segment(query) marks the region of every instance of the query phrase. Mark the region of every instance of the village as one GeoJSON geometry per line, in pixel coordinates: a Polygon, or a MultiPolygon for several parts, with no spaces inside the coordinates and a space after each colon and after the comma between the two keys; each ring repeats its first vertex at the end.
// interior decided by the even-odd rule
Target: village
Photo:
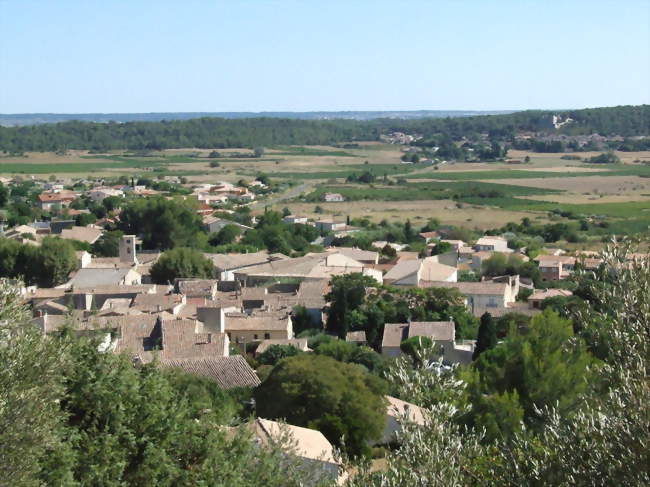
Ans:
{"type": "MultiPolygon", "coordinates": [[[[388,361],[409,353],[405,343],[424,339],[439,347],[442,367],[470,364],[476,356],[477,337],[457,336],[458,324],[448,316],[443,320],[382,323],[381,336],[369,341],[364,329],[328,330],[332,282],[340,276],[357,275],[369,278],[373,288],[457,290],[467,313],[475,318],[531,317],[542,312],[551,299],[570,298],[572,292],[561,285],[577,267],[596,270],[602,262],[592,251],[569,254],[561,248],[546,248],[531,261],[523,249],[511,249],[505,236],[485,235],[472,242],[449,238],[444,228],[418,233],[425,250],[410,252],[408,245],[385,241],[373,241],[371,250],[330,244],[361,230],[342,219],[313,220],[303,216],[284,214],[282,224],[315,226],[324,251],[295,256],[264,250],[247,253],[202,253],[214,265],[212,277],[179,276],[163,284],[152,281],[151,270],[164,252],[157,250],[143,250],[140,235],[121,235],[116,257],[100,257],[86,250],[76,250],[77,266],[62,283],[53,287],[25,286],[20,293],[33,312],[33,324],[46,336],[70,327],[77,335],[95,338],[102,353],[124,353],[131,357],[134,365],[152,363],[163,368],[174,368],[214,381],[221,389],[256,388],[261,382],[256,360],[271,349],[291,347],[303,353],[312,353],[309,344],[314,332],[361,347],[369,347],[388,361]],[[536,288],[532,279],[515,274],[482,276],[485,264],[496,256],[536,264],[544,282],[554,287],[536,288]],[[308,319],[308,329],[296,330],[294,321],[308,319]]],[[[38,247],[43,239],[54,237],[92,245],[102,237],[107,226],[120,221],[120,207],[93,222],[81,226],[79,216],[90,213],[88,209],[74,209],[80,198],[99,205],[107,198],[132,199],[158,198],[165,193],[143,185],[88,183],[85,191],[70,190],[80,182],[41,181],[34,184],[42,188],[37,200],[41,210],[51,213],[51,220],[24,223],[3,229],[3,238],[38,247]]],[[[258,181],[246,188],[223,182],[191,185],[184,196],[202,221],[206,233],[215,234],[230,224],[245,232],[253,228],[223,217],[256,199],[255,189],[266,189],[265,183],[258,181]]],[[[346,476],[335,458],[333,446],[320,432],[288,424],[298,445],[299,458],[316,464],[340,483],[346,476]]],[[[377,445],[394,443],[400,416],[407,412],[414,421],[425,421],[420,407],[386,395],[386,428],[377,445]]],[[[251,427],[260,439],[281,434],[279,423],[259,417],[251,427]]],[[[323,200],[330,202],[344,201],[342,195],[326,193],[323,200]]],[[[14,181],[7,178],[2,181],[10,189],[14,181]]]]}

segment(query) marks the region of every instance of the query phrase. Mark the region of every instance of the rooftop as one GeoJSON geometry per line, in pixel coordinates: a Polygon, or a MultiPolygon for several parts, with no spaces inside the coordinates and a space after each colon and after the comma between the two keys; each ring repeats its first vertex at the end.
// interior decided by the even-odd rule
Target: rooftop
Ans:
{"type": "Polygon", "coordinates": [[[174,359],[164,359],[158,362],[160,366],[166,368],[177,368],[182,370],[187,373],[207,378],[212,380],[218,384],[221,389],[228,389],[238,387],[255,387],[259,385],[260,381],[255,372],[241,355],[232,355],[234,356],[221,357],[174,359]]]}

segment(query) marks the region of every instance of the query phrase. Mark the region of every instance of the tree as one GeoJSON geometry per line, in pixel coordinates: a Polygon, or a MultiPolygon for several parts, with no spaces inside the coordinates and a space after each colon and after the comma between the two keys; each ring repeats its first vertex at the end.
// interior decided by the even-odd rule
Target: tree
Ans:
{"type": "Polygon", "coordinates": [[[330,332],[336,332],[340,338],[345,339],[346,335],[349,330],[349,313],[362,305],[366,294],[366,288],[379,285],[373,278],[358,273],[349,274],[333,277],[331,281],[331,290],[327,297],[328,301],[331,303],[328,315],[327,327],[330,332]]]}
{"type": "Polygon", "coordinates": [[[265,186],[269,186],[270,184],[270,179],[268,175],[264,174],[260,174],[256,177],[256,181],[257,181],[265,185],[265,186]]]}
{"type": "Polygon", "coordinates": [[[411,224],[410,219],[407,219],[405,224],[404,225],[404,236],[405,240],[407,243],[411,242],[414,238],[414,232],[411,224]]]}
{"type": "Polygon", "coordinates": [[[90,224],[95,223],[97,219],[95,215],[92,213],[82,213],[75,216],[75,225],[80,226],[86,226],[90,224]]]}
{"type": "Polygon", "coordinates": [[[95,243],[92,244],[92,253],[97,256],[102,257],[115,257],[119,256],[119,246],[122,236],[124,235],[122,231],[117,230],[113,231],[104,232],[95,243]]]}
{"type": "Polygon", "coordinates": [[[102,205],[109,213],[117,209],[122,207],[124,203],[124,198],[117,196],[108,196],[102,200],[102,205]]]}
{"type": "Polygon", "coordinates": [[[298,305],[293,307],[292,314],[292,324],[294,332],[297,335],[302,332],[306,330],[312,329],[316,326],[313,321],[311,316],[305,307],[301,305],[298,305]]]}
{"type": "MultiPolygon", "coordinates": [[[[414,369],[409,361],[398,359],[388,371],[387,377],[401,398],[429,408],[428,420],[425,426],[403,424],[400,448],[386,454],[386,467],[380,472],[362,471],[352,479],[350,487],[416,485],[647,485],[650,481],[647,465],[647,422],[650,392],[647,386],[648,358],[650,354],[650,315],[647,311],[650,304],[650,266],[647,258],[636,262],[628,260],[626,248],[618,244],[607,249],[604,255],[607,272],[594,276],[590,271],[575,276],[581,285],[591,288],[589,307],[575,312],[582,326],[580,334],[585,338],[591,350],[602,351],[603,364],[589,378],[591,387],[584,389],[576,403],[567,410],[556,404],[539,404],[539,424],[506,438],[484,435],[480,429],[467,429],[459,417],[467,406],[463,384],[455,370],[414,369]]],[[[504,425],[505,430],[517,430],[517,413],[523,415],[521,396],[516,389],[497,396],[491,395],[495,421],[504,425]]],[[[567,363],[573,363],[574,337],[562,346],[567,363]]],[[[553,394],[555,385],[550,379],[541,387],[553,394]]],[[[480,359],[500,349],[501,345],[483,354],[480,359]]],[[[514,381],[515,375],[502,376],[514,381]]],[[[548,363],[546,357],[539,363],[548,363]]]]}
{"type": "Polygon", "coordinates": [[[257,360],[260,364],[273,366],[277,364],[278,361],[287,357],[291,357],[303,352],[291,345],[280,345],[276,344],[270,346],[263,352],[257,356],[257,360]]]}
{"type": "Polygon", "coordinates": [[[202,233],[202,223],[200,218],[193,207],[181,200],[169,200],[162,197],[145,198],[131,201],[122,211],[120,218],[120,229],[126,234],[133,234],[141,236],[144,249],[169,249],[175,247],[192,247],[196,245],[198,234],[202,233]]]}
{"type": "Polygon", "coordinates": [[[0,468],[3,485],[42,485],[39,476],[43,465],[58,458],[58,453],[65,449],[60,428],[65,418],[63,413],[56,405],[63,392],[63,378],[59,372],[67,367],[65,348],[59,348],[51,340],[47,340],[31,323],[31,313],[20,296],[19,287],[11,285],[7,279],[0,279],[0,334],[3,338],[0,348],[0,468]]]}
{"type": "Polygon", "coordinates": [[[173,282],[177,278],[212,278],[214,274],[214,267],[211,261],[205,257],[202,253],[193,249],[179,247],[163,253],[156,263],[151,267],[151,277],[154,283],[165,284],[173,282]]]}
{"type": "Polygon", "coordinates": [[[540,428],[542,419],[539,410],[546,406],[554,406],[562,414],[566,414],[580,402],[582,394],[587,390],[591,367],[594,363],[592,356],[587,352],[584,342],[575,338],[571,322],[561,318],[550,309],[531,319],[531,324],[526,335],[512,333],[502,344],[482,353],[467,376],[469,398],[472,408],[469,417],[469,424],[487,428],[487,433],[490,438],[500,437],[509,438],[518,430],[509,429],[515,424],[507,417],[500,417],[498,411],[506,402],[513,407],[512,415],[519,416],[519,409],[525,426],[540,428]]]}
{"type": "Polygon", "coordinates": [[[353,456],[365,455],[369,453],[368,441],[378,439],[384,428],[386,407],[383,397],[385,386],[381,380],[353,364],[346,364],[322,355],[304,354],[280,361],[274,368],[266,380],[256,389],[255,393],[258,415],[268,418],[285,418],[291,424],[317,429],[336,445],[345,448],[346,452],[353,456]]]}
{"type": "Polygon", "coordinates": [[[473,360],[477,359],[481,353],[495,347],[497,343],[496,327],[490,312],[486,312],[481,316],[476,346],[473,355],[473,360]]]}
{"type": "Polygon", "coordinates": [[[405,340],[400,343],[400,350],[405,354],[412,358],[417,365],[423,365],[418,359],[418,352],[424,349],[429,349],[433,347],[434,343],[429,337],[415,336],[405,340]]]}
{"type": "Polygon", "coordinates": [[[237,225],[233,224],[227,224],[217,232],[214,236],[209,239],[209,243],[214,246],[223,245],[234,243],[239,236],[242,232],[241,228],[237,225]]]}
{"type": "Polygon", "coordinates": [[[260,158],[264,155],[264,151],[265,153],[264,147],[262,147],[259,146],[254,148],[254,157],[256,158],[260,158]]]}
{"type": "MultiPolygon", "coordinates": [[[[69,276],[72,271],[76,270],[78,265],[74,247],[70,242],[54,237],[45,237],[40,247],[36,253],[36,260],[29,263],[28,267],[31,271],[32,280],[35,280],[39,286],[48,287],[53,287],[67,281],[69,276]]],[[[32,260],[29,256],[25,260],[32,260]]]]}
{"type": "Polygon", "coordinates": [[[451,244],[447,242],[439,242],[433,247],[432,251],[432,255],[438,255],[443,254],[452,250],[451,244]]]}
{"type": "Polygon", "coordinates": [[[4,207],[7,203],[9,198],[9,189],[4,186],[4,184],[0,183],[0,207],[4,207]]]}

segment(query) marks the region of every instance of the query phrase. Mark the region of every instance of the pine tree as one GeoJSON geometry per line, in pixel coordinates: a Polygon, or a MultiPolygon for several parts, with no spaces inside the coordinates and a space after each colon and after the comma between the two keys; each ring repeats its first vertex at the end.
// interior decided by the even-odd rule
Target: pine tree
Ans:
{"type": "Polygon", "coordinates": [[[489,312],[485,312],[481,317],[477,340],[476,347],[473,354],[473,359],[478,358],[481,353],[496,346],[497,342],[496,327],[491,315],[489,312]]]}

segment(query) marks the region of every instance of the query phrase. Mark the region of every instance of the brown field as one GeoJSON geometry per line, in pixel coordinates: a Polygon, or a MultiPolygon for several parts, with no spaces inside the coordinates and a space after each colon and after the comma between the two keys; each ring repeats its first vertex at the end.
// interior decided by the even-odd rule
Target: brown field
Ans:
{"type": "Polygon", "coordinates": [[[453,200],[421,200],[419,201],[357,201],[341,203],[280,203],[273,208],[279,210],[286,206],[295,214],[307,216],[315,219],[334,216],[344,218],[348,215],[353,218],[358,217],[367,217],[373,221],[378,222],[384,219],[391,221],[403,221],[408,218],[415,224],[422,224],[430,218],[437,218],[443,223],[472,228],[486,229],[501,226],[510,221],[520,221],[523,217],[536,218],[541,216],[537,213],[520,211],[509,211],[496,208],[479,207],[465,204],[459,209],[453,200]],[[322,207],[325,213],[321,214],[313,212],[316,206],[322,207]]]}
{"type": "MultiPolygon", "coordinates": [[[[242,179],[250,181],[260,172],[281,177],[283,173],[344,172],[350,165],[361,166],[366,160],[371,164],[399,165],[402,152],[400,146],[364,141],[356,150],[314,145],[307,150],[333,151],[333,155],[292,154],[286,149],[267,149],[262,159],[220,160],[220,168],[210,168],[207,156],[212,149],[171,149],[152,154],[156,156],[181,156],[197,155],[201,158],[191,162],[167,164],[166,169],[173,171],[199,171],[203,174],[188,176],[189,182],[213,182],[221,180],[236,182],[242,179]],[[342,151],[357,157],[340,155],[342,151]]],[[[274,195],[269,203],[278,209],[288,206],[295,213],[318,217],[312,210],[318,205],[325,209],[327,215],[359,217],[367,216],[376,222],[385,219],[395,221],[409,219],[419,223],[431,217],[439,218],[442,222],[472,228],[493,228],[525,217],[544,218],[542,214],[522,211],[509,211],[493,208],[466,205],[459,209],[453,201],[365,201],[315,204],[287,203],[282,199],[283,195],[274,195]]],[[[618,202],[650,200],[650,179],[633,176],[588,176],[584,177],[512,179],[488,180],[486,182],[541,188],[559,189],[566,192],[560,194],[531,196],[532,199],[563,203],[618,202]]],[[[442,172],[465,172],[514,169],[536,171],[584,173],[607,170],[607,168],[587,168],[580,161],[562,160],[562,154],[542,154],[510,150],[509,159],[522,160],[528,155],[532,161],[527,164],[489,163],[458,163],[441,165],[437,172],[431,166],[420,168],[403,175],[431,175],[431,180],[435,180],[435,174],[442,172]]],[[[92,170],[94,163],[106,163],[105,159],[94,157],[87,158],[88,151],[69,151],[65,156],[52,153],[29,153],[24,157],[0,157],[0,163],[40,164],[51,163],[58,179],[65,181],[88,176],[90,170],[94,176],[109,176],[139,174],[155,177],[155,173],[136,168],[127,168],[92,170]],[[56,164],[83,163],[78,173],[56,173],[56,164]]],[[[632,163],[637,160],[650,160],[650,151],[618,154],[624,163],[632,163]]],[[[251,153],[250,149],[242,148],[217,149],[225,158],[234,153],[251,153]]],[[[309,192],[318,184],[318,180],[306,180],[300,191],[309,192]]],[[[599,153],[576,153],[579,157],[587,158],[599,153]]],[[[262,200],[254,206],[256,211],[267,202],[262,200]]],[[[47,179],[49,174],[36,174],[36,178],[47,179]]],[[[115,155],[124,155],[123,151],[114,151],[115,155]]],[[[411,166],[404,166],[405,171],[411,170],[411,166]]],[[[417,179],[423,183],[429,179],[417,179]]]]}
{"type": "Polygon", "coordinates": [[[497,179],[485,180],[482,182],[523,186],[547,189],[555,189],[580,194],[588,193],[597,194],[613,194],[613,195],[650,193],[650,179],[636,176],[576,176],[567,178],[538,178],[522,179],[518,178],[508,179],[497,179]]]}

